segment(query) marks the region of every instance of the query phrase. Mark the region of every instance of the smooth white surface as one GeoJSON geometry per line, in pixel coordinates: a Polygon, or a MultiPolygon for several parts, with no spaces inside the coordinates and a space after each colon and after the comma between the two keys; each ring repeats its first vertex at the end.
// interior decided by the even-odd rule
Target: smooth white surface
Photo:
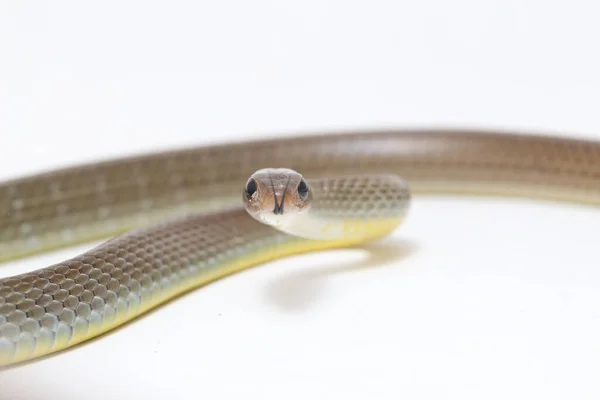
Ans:
{"type": "MultiPolygon", "coordinates": [[[[597,1],[516,1],[254,1],[212,2],[3,2],[0,9],[0,177],[5,178],[81,161],[176,146],[307,131],[365,127],[452,126],[518,128],[599,137],[600,60],[597,49],[597,1]]],[[[284,259],[204,287],[103,338],[35,363],[0,372],[0,399],[227,399],[231,398],[290,399],[563,399],[600,398],[600,263],[597,250],[600,213],[589,208],[497,199],[415,199],[409,221],[389,241],[376,245],[370,257],[364,250],[340,251],[284,259]]],[[[2,267],[0,277],[36,268],[72,255],[80,249],[73,249],[2,267]]]]}

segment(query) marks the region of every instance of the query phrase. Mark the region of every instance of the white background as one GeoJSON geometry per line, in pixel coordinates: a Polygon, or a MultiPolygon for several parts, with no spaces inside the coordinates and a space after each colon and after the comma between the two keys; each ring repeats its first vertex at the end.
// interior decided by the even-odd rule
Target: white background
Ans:
{"type": "MultiPolygon", "coordinates": [[[[3,2],[0,11],[0,178],[7,178],[72,163],[152,150],[235,139],[350,128],[429,126],[512,128],[595,137],[600,131],[600,74],[598,9],[595,1],[472,0],[434,1],[294,1],[231,1],[191,2],[3,2]]],[[[600,214],[590,208],[500,199],[415,199],[409,221],[389,240],[366,249],[322,253],[285,259],[220,281],[192,293],[115,332],[59,355],[0,373],[0,399],[228,399],[560,399],[600,398],[600,268],[597,251],[600,214]]],[[[76,253],[81,247],[1,267],[0,276],[38,268],[76,253]]]]}

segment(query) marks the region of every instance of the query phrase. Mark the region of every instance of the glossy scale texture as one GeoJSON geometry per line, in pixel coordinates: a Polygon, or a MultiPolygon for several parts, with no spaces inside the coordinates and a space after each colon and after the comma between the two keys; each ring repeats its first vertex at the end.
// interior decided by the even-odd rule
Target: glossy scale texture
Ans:
{"type": "Polygon", "coordinates": [[[49,354],[69,347],[114,328],[169,299],[210,281],[241,269],[285,255],[326,248],[352,245],[383,236],[395,228],[405,215],[410,197],[405,182],[395,177],[362,176],[358,177],[313,180],[314,202],[311,212],[319,216],[319,220],[343,227],[334,240],[324,241],[303,240],[277,231],[254,220],[241,208],[212,213],[187,216],[133,231],[109,241],[77,257],[43,269],[0,280],[0,365],[6,365],[49,354]]]}
{"type": "MultiPolygon", "coordinates": [[[[140,226],[148,226],[116,238],[74,259],[29,273],[0,280],[0,366],[58,351],[109,330],[172,297],[210,281],[259,263],[292,254],[337,246],[348,246],[386,234],[397,226],[401,218],[381,217],[373,229],[354,225],[354,229],[365,229],[366,235],[358,240],[308,241],[280,233],[255,221],[241,210],[241,191],[249,175],[256,170],[269,167],[291,167],[310,179],[368,174],[392,173],[404,177],[414,193],[487,193],[549,198],[597,204],[600,200],[600,143],[583,140],[489,132],[419,130],[320,135],[230,144],[173,151],[74,167],[6,182],[0,185],[0,260],[7,260],[93,239],[113,236],[140,226]]],[[[331,210],[373,209],[342,191],[331,210]]],[[[395,201],[406,202],[407,192],[398,189],[395,201]]],[[[383,201],[375,195],[367,195],[366,201],[383,201]]],[[[364,221],[377,220],[377,216],[369,215],[364,221]]]]}

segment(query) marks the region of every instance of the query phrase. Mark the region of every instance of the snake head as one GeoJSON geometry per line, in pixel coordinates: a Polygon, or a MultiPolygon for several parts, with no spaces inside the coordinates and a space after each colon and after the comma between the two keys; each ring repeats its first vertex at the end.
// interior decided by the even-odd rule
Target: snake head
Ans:
{"type": "Polygon", "coordinates": [[[308,210],[312,196],[309,186],[303,176],[294,170],[282,168],[267,168],[259,170],[252,174],[246,183],[243,194],[244,204],[247,212],[256,219],[269,225],[281,226],[294,219],[301,213],[308,210]]]}

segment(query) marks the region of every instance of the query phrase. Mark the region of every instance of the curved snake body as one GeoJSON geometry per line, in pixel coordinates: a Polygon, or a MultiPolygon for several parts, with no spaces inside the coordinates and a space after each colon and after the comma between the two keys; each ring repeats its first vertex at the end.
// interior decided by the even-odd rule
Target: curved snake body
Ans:
{"type": "Polygon", "coordinates": [[[283,256],[337,246],[348,246],[386,234],[398,224],[398,218],[382,218],[370,234],[358,240],[311,241],[284,234],[251,219],[241,207],[241,190],[251,172],[268,167],[290,167],[313,179],[328,177],[339,183],[326,202],[334,209],[370,209],[383,203],[405,199],[408,194],[396,189],[383,196],[377,190],[342,177],[369,174],[391,173],[403,177],[415,193],[479,193],[524,196],[596,204],[600,202],[600,143],[592,141],[520,134],[450,130],[415,130],[321,135],[236,143],[159,153],[73,167],[0,183],[0,260],[9,260],[51,249],[128,232],[70,260],[22,275],[0,279],[0,365],[7,365],[55,352],[105,332],[179,294],[236,271],[283,256]]]}

